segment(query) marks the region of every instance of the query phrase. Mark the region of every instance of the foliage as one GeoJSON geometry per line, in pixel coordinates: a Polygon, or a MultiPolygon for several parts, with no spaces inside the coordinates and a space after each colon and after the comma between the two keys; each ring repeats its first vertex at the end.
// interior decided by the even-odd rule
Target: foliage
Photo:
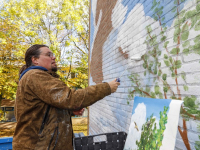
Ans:
{"type": "Polygon", "coordinates": [[[58,75],[60,75],[60,79],[67,84],[67,86],[74,88],[84,88],[88,86],[88,77],[86,73],[87,73],[87,63],[86,66],[79,66],[81,67],[77,66],[78,67],[74,66],[67,66],[60,68],[60,72],[63,72],[58,75]]]}
{"type": "MultiPolygon", "coordinates": [[[[200,148],[200,141],[196,141],[195,144],[195,146],[196,150],[199,150],[200,148]]],[[[198,124],[198,129],[200,132],[200,124],[198,124]]],[[[198,135],[198,136],[200,140],[200,135],[198,135]]]]}
{"type": "Polygon", "coordinates": [[[22,38],[19,38],[20,34],[18,33],[19,29],[20,28],[15,25],[11,24],[10,25],[8,20],[6,19],[1,19],[0,17],[0,104],[1,106],[1,101],[3,98],[10,99],[14,99],[16,91],[17,85],[16,80],[17,82],[18,76],[19,66],[20,64],[21,66],[22,62],[21,56],[25,48],[25,44],[22,44],[23,40],[22,38]]]}
{"type": "Polygon", "coordinates": [[[5,120],[4,113],[4,111],[2,110],[0,110],[0,121],[5,120]]]}
{"type": "MultiPolygon", "coordinates": [[[[200,119],[200,111],[198,110],[199,106],[199,103],[196,102],[197,98],[196,97],[192,95],[193,96],[186,96],[184,99],[184,109],[187,113],[192,114],[196,117],[194,118],[200,119]]],[[[188,118],[192,116],[189,116],[183,112],[182,113],[185,118],[188,118]]],[[[183,111],[182,109],[181,111],[183,111]]]]}
{"type": "MultiPolygon", "coordinates": [[[[155,22],[151,24],[146,26],[146,30],[147,34],[145,43],[148,47],[148,51],[142,56],[143,64],[143,68],[145,69],[144,76],[148,79],[152,79],[153,84],[146,85],[146,88],[141,82],[143,81],[138,74],[133,74],[129,76],[133,84],[133,89],[129,89],[129,96],[128,103],[131,98],[138,94],[143,97],[158,98],[167,98],[183,100],[184,104],[181,111],[183,117],[189,118],[200,119],[200,114],[199,105],[196,101],[197,98],[194,96],[188,96],[184,97],[181,95],[179,82],[178,78],[182,78],[184,82],[186,78],[185,72],[178,73],[178,71],[182,66],[182,61],[180,55],[187,55],[190,53],[200,54],[199,50],[200,46],[200,35],[198,35],[193,39],[189,40],[188,38],[190,35],[190,30],[200,31],[200,19],[199,15],[197,15],[200,11],[200,4],[197,2],[196,7],[193,11],[192,9],[180,11],[179,7],[178,5],[183,1],[177,0],[174,1],[174,6],[171,12],[175,18],[174,21],[174,26],[173,41],[167,38],[167,31],[168,29],[165,23],[166,22],[165,15],[163,15],[163,7],[160,2],[161,1],[154,0],[152,4],[151,11],[153,11],[153,17],[155,22]],[[168,68],[170,74],[166,74],[163,70],[163,68],[168,68]],[[154,28],[155,24],[159,24],[159,28],[154,28]],[[162,55],[164,59],[158,59],[161,58],[162,55]],[[175,87],[170,85],[176,85],[176,89],[175,87]],[[171,82],[174,81],[174,83],[171,82]]],[[[186,91],[190,90],[186,82],[184,86],[183,84],[183,89],[186,91]]],[[[184,140],[185,144],[187,144],[187,139],[184,140]]],[[[186,134],[188,132],[183,132],[186,134]]]]}
{"type": "MultiPolygon", "coordinates": [[[[82,62],[87,64],[87,60],[80,60],[83,56],[88,54],[88,33],[89,29],[88,27],[89,11],[88,13],[89,4],[88,0],[52,0],[48,1],[44,0],[26,0],[18,1],[14,0],[10,0],[5,2],[1,8],[0,14],[1,18],[5,18],[8,20],[8,24],[12,24],[19,28],[19,30],[14,32],[20,36],[18,36],[22,41],[24,43],[28,45],[39,44],[47,44],[56,55],[59,68],[63,68],[58,72],[62,76],[70,76],[71,70],[68,70],[69,75],[61,70],[66,66],[65,70],[69,69],[69,65],[77,66],[79,67],[77,62],[82,63],[82,62]]],[[[80,80],[86,75],[87,77],[87,71],[80,73],[80,80]]],[[[77,87],[84,87],[83,85],[79,85],[80,82],[76,82],[77,87]]],[[[70,78],[66,78],[65,82],[67,83],[70,78]]]]}
{"type": "Polygon", "coordinates": [[[163,135],[165,128],[166,128],[165,125],[167,122],[167,112],[169,107],[164,106],[164,111],[160,113],[159,128],[157,128],[156,121],[155,123],[156,119],[157,118],[153,118],[153,114],[152,114],[149,119],[148,117],[146,122],[142,127],[142,131],[140,141],[136,141],[136,145],[138,146],[138,150],[148,149],[149,150],[159,150],[161,145],[162,145],[163,135]]]}

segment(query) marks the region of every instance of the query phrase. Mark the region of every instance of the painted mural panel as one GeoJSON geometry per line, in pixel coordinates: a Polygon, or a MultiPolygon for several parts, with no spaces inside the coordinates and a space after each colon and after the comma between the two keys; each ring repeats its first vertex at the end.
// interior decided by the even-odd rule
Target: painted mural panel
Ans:
{"type": "MultiPolygon", "coordinates": [[[[200,101],[200,38],[200,0],[105,0],[91,0],[90,29],[90,85],[110,81],[111,79],[119,77],[124,70],[127,69],[121,79],[120,91],[109,98],[119,100],[120,104],[129,105],[133,106],[133,100],[135,96],[164,99],[172,99],[183,100],[183,105],[181,108],[181,116],[179,119],[176,147],[178,149],[200,149],[200,101]],[[128,103],[121,102],[123,100],[128,103]]],[[[117,117],[119,116],[115,110],[111,112],[112,117],[117,117]]],[[[116,102],[106,100],[105,105],[116,102]]],[[[105,120],[107,116],[101,116],[101,120],[105,120]]],[[[116,105],[111,104],[112,108],[116,105]]],[[[126,118],[122,121],[127,122],[126,118]]],[[[108,124],[105,128],[109,128],[108,124]]],[[[95,125],[95,122],[90,123],[95,125]]],[[[101,122],[96,123],[101,125],[101,122]]]]}
{"type": "Polygon", "coordinates": [[[180,110],[181,105],[183,101],[178,100],[162,99],[155,99],[149,98],[135,97],[134,100],[134,106],[132,112],[131,123],[130,125],[128,134],[125,145],[124,150],[173,150],[175,147],[176,135],[177,131],[178,121],[180,110]]]}

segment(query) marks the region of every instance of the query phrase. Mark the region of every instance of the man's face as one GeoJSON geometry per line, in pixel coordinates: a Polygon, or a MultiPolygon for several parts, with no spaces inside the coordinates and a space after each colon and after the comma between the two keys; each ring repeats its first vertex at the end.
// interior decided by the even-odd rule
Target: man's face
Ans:
{"type": "Polygon", "coordinates": [[[57,65],[55,61],[56,58],[50,49],[46,47],[42,47],[41,49],[40,47],[41,54],[40,54],[38,59],[37,57],[36,63],[37,61],[36,65],[38,66],[41,66],[47,69],[47,70],[56,72],[57,70],[57,65]]]}

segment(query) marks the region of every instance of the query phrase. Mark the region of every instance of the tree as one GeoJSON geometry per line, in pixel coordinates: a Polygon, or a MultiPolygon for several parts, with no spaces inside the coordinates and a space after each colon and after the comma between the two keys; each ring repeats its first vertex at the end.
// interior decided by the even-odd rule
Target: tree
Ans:
{"type": "Polygon", "coordinates": [[[80,14],[81,30],[79,26],[75,26],[74,25],[73,34],[68,42],[68,44],[70,44],[71,49],[66,49],[65,53],[69,54],[68,55],[67,60],[69,60],[69,65],[72,70],[69,69],[68,71],[68,75],[69,77],[70,73],[77,74],[77,76],[76,78],[72,78],[67,80],[73,87],[80,88],[84,88],[88,86],[88,62],[89,42],[89,1],[87,0],[83,1],[82,2],[82,7],[78,8],[80,9],[79,16],[80,14]],[[72,63],[73,61],[74,63],[74,64],[72,63]]]}
{"type": "MultiPolygon", "coordinates": [[[[20,1],[12,0],[3,3],[0,14],[1,18],[7,18],[10,24],[13,24],[19,27],[20,38],[23,38],[25,43],[29,45],[36,44],[47,44],[56,55],[59,68],[63,68],[67,66],[78,65],[73,62],[85,62],[80,59],[87,55],[88,55],[88,32],[89,8],[89,4],[88,0],[52,0],[48,1],[44,0],[24,0],[20,1]]],[[[69,76],[72,70],[68,70],[67,75],[66,75],[66,71],[58,71],[61,76],[69,76]]],[[[66,78],[66,83],[71,78],[66,78]]],[[[82,73],[87,75],[87,72],[82,73]]],[[[68,69],[72,69],[70,66],[68,69]]]]}
{"type": "MultiPolygon", "coordinates": [[[[2,99],[9,99],[14,100],[17,86],[19,67],[22,63],[22,59],[21,55],[23,54],[25,47],[26,46],[22,43],[24,39],[19,38],[20,35],[18,34],[19,29],[16,25],[10,24],[9,24],[7,19],[1,19],[0,17],[0,107],[2,99]]],[[[0,111],[0,120],[4,119],[3,116],[3,111],[0,111]]]]}
{"type": "Polygon", "coordinates": [[[14,99],[17,85],[18,73],[19,69],[19,65],[23,64],[22,63],[22,61],[21,54],[23,53],[25,45],[19,43],[21,42],[18,41],[23,41],[23,39],[19,38],[19,34],[18,33],[19,29],[16,25],[10,24],[9,23],[7,19],[0,19],[0,67],[0,105],[3,98],[10,99],[14,99]]]}
{"type": "Polygon", "coordinates": [[[160,113],[159,127],[158,129],[155,120],[157,119],[153,118],[153,114],[152,114],[149,119],[148,117],[146,122],[142,127],[142,131],[140,141],[136,141],[136,145],[138,146],[138,150],[159,150],[161,145],[162,145],[163,135],[165,128],[166,128],[165,125],[167,122],[167,112],[169,107],[164,106],[164,111],[160,113]]]}
{"type": "Polygon", "coordinates": [[[87,65],[85,66],[78,66],[68,65],[70,66],[65,66],[61,68],[60,67],[60,72],[62,72],[58,75],[60,75],[60,79],[67,84],[67,86],[74,88],[84,88],[88,86],[88,82],[87,69],[87,65]]]}

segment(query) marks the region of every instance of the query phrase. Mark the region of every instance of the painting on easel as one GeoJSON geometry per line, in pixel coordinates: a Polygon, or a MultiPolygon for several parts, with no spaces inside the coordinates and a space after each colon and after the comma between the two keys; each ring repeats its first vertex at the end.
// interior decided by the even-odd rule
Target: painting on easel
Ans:
{"type": "Polygon", "coordinates": [[[132,113],[131,122],[127,138],[125,145],[124,150],[143,150],[143,149],[147,150],[151,149],[156,150],[173,150],[175,146],[176,136],[177,132],[178,120],[179,120],[180,108],[183,101],[179,100],[161,99],[156,99],[139,97],[135,97],[134,99],[134,103],[132,113]]]}

